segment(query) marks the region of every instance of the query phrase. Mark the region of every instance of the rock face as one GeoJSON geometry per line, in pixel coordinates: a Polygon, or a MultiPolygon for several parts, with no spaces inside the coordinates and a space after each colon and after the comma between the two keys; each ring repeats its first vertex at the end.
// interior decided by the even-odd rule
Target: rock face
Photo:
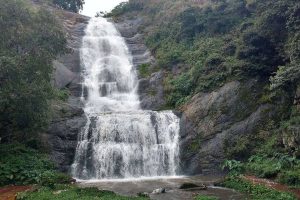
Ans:
{"type": "Polygon", "coordinates": [[[204,174],[221,173],[220,164],[225,160],[225,148],[229,148],[243,135],[253,134],[271,118],[275,116],[275,112],[274,106],[266,104],[260,105],[257,103],[260,96],[261,86],[259,82],[253,80],[242,83],[240,82],[231,82],[226,84],[221,88],[211,93],[200,93],[194,96],[186,105],[182,116],[181,141],[181,157],[182,173],[187,174],[204,174]]]}
{"type": "Polygon", "coordinates": [[[47,132],[43,137],[45,142],[49,149],[51,153],[51,158],[56,164],[59,170],[64,172],[68,172],[73,161],[77,143],[78,134],[86,123],[85,115],[82,109],[78,107],[74,107],[67,103],[61,103],[61,102],[52,106],[55,113],[55,115],[47,132]]]}
{"type": "MultiPolygon", "coordinates": [[[[124,19],[121,21],[115,23],[116,27],[124,38],[132,55],[133,59],[133,63],[138,72],[140,66],[144,64],[149,65],[149,70],[152,70],[155,64],[155,61],[145,44],[143,35],[139,32],[139,28],[143,23],[143,19],[124,19]]],[[[163,81],[164,75],[162,71],[157,72],[153,73],[147,77],[142,78],[140,75],[139,85],[138,92],[140,97],[142,109],[149,110],[159,110],[165,103],[164,96],[163,81]]]]}
{"type": "Polygon", "coordinates": [[[86,123],[86,118],[82,108],[83,105],[80,99],[82,94],[81,79],[80,50],[82,39],[84,35],[84,31],[89,19],[89,18],[81,15],[65,11],[52,9],[50,8],[51,12],[54,12],[63,23],[68,40],[68,47],[70,50],[69,54],[63,55],[53,62],[54,70],[54,79],[53,81],[55,86],[60,89],[67,89],[70,93],[67,102],[53,102],[53,107],[52,105],[54,115],[48,131],[44,135],[44,142],[51,153],[51,157],[61,171],[68,172],[73,161],[77,144],[77,138],[79,133],[86,123]]]}
{"type": "MultiPolygon", "coordinates": [[[[282,142],[286,149],[287,149],[292,153],[297,156],[299,156],[300,154],[300,124],[296,124],[294,123],[293,125],[289,126],[283,130],[282,131],[282,142]]],[[[300,113],[300,85],[299,85],[296,90],[293,103],[295,108],[295,110],[294,112],[300,113]]]]}
{"type": "MultiPolygon", "coordinates": [[[[215,91],[210,93],[198,93],[183,107],[182,112],[177,114],[181,117],[181,173],[186,175],[203,174],[216,174],[221,173],[220,164],[225,160],[225,149],[237,143],[240,137],[248,135],[254,134],[270,119],[276,116],[275,105],[264,104],[258,103],[263,93],[262,89],[265,83],[261,83],[257,80],[250,80],[245,82],[229,82],[222,87],[215,91]]],[[[139,33],[139,27],[143,27],[143,19],[134,20],[123,17],[116,25],[121,34],[125,39],[133,56],[133,62],[138,70],[141,64],[149,64],[150,68],[155,65],[155,61],[144,43],[143,35],[139,33]]],[[[152,110],[159,110],[165,105],[163,84],[164,82],[164,73],[160,71],[151,74],[149,77],[143,78],[140,76],[138,93],[139,92],[142,108],[152,110]]]]}

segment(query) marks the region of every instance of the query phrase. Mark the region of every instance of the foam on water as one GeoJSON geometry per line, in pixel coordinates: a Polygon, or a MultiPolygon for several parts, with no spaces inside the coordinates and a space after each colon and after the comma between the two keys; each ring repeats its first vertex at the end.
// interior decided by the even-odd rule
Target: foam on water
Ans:
{"type": "Polygon", "coordinates": [[[179,151],[179,118],[171,111],[166,111],[158,112],[141,110],[139,98],[137,94],[138,83],[136,71],[133,66],[132,61],[132,57],[124,40],[113,24],[102,18],[96,18],[90,20],[86,30],[81,50],[81,56],[83,71],[83,93],[82,98],[85,103],[84,110],[87,116],[88,120],[86,125],[80,134],[76,151],[75,159],[72,168],[73,176],[79,179],[89,180],[108,179],[133,179],[145,177],[174,176],[177,174],[179,159],[178,153],[179,151]]]}

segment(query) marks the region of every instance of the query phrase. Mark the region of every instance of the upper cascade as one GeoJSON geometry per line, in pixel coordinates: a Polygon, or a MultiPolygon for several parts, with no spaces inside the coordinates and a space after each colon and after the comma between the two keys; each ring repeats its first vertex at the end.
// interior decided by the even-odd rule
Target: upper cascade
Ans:
{"type": "Polygon", "coordinates": [[[86,30],[86,34],[83,40],[81,51],[81,59],[83,70],[83,92],[82,99],[85,104],[84,110],[88,120],[86,126],[80,133],[74,161],[72,168],[72,173],[75,178],[88,180],[91,179],[109,179],[150,177],[161,176],[175,176],[178,170],[179,158],[179,118],[171,111],[166,111],[160,112],[141,110],[139,98],[137,94],[138,83],[137,74],[132,62],[132,57],[124,40],[113,24],[102,18],[96,18],[90,20],[86,30]]]}
{"type": "Polygon", "coordinates": [[[81,56],[84,80],[83,85],[88,94],[85,107],[86,113],[98,113],[116,111],[125,111],[140,110],[140,102],[137,93],[138,82],[136,72],[132,63],[132,59],[127,46],[123,38],[112,23],[103,18],[93,18],[87,27],[81,50],[81,56]]]}

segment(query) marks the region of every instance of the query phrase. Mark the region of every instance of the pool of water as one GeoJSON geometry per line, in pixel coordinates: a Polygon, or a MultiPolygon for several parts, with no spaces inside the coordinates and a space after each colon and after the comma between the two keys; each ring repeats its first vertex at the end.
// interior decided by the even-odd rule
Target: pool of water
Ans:
{"type": "Polygon", "coordinates": [[[139,193],[145,192],[150,193],[154,190],[160,188],[165,188],[167,193],[159,194],[150,194],[150,198],[154,200],[192,200],[198,194],[214,196],[218,197],[222,200],[240,200],[245,199],[245,196],[231,189],[223,188],[219,187],[215,187],[214,184],[220,181],[224,177],[216,176],[195,176],[191,177],[157,177],[137,179],[133,179],[105,180],[101,180],[79,181],[78,184],[81,187],[95,187],[101,190],[107,190],[112,191],[118,194],[126,196],[135,196],[139,193]],[[203,184],[209,187],[205,190],[200,190],[196,189],[190,190],[182,190],[178,188],[184,183],[193,183],[199,185],[203,184]]]}

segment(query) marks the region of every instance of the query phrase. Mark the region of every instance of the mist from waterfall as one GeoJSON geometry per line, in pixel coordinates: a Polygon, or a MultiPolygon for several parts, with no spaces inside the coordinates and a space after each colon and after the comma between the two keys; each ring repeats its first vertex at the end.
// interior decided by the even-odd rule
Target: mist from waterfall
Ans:
{"type": "Polygon", "coordinates": [[[87,123],[80,134],[76,151],[75,159],[72,167],[72,173],[75,178],[88,180],[89,179],[108,179],[133,178],[163,176],[176,176],[179,162],[179,118],[171,111],[166,111],[158,112],[141,110],[139,98],[137,94],[138,82],[136,71],[132,63],[132,58],[125,41],[113,24],[102,18],[92,18],[87,26],[81,49],[81,62],[83,70],[82,74],[83,78],[83,90],[82,99],[85,104],[84,110],[88,119],[87,123]]]}

